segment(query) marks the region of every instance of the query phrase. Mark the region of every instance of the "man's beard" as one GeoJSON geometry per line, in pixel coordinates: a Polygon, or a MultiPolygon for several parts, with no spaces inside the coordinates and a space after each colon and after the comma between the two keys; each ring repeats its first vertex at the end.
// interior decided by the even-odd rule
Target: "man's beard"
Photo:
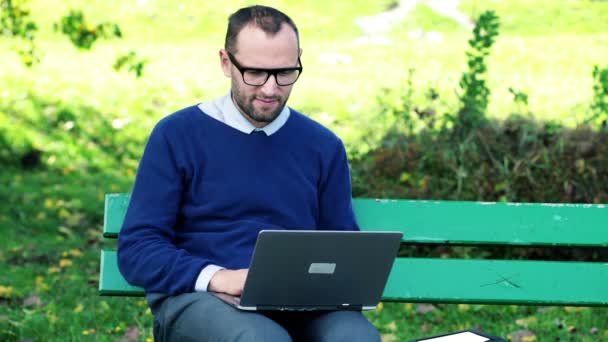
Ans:
{"type": "Polygon", "coordinates": [[[261,112],[256,110],[253,104],[253,102],[256,98],[255,94],[247,98],[236,89],[233,88],[232,92],[233,94],[233,99],[238,108],[246,115],[251,119],[257,122],[269,123],[273,121],[278,117],[285,105],[287,99],[279,96],[273,97],[268,99],[273,99],[278,100],[278,106],[273,111],[269,112],[261,112]]]}

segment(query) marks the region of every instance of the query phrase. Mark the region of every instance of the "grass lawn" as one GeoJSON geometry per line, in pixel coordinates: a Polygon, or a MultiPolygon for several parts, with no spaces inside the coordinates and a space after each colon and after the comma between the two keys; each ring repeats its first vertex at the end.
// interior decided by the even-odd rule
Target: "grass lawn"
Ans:
{"type": "MultiPolygon", "coordinates": [[[[104,298],[97,295],[99,251],[107,243],[101,239],[104,192],[129,192],[147,134],[159,118],[185,106],[226,93],[229,84],[220,71],[217,53],[222,44],[227,14],[251,1],[212,2],[156,0],[122,1],[28,1],[40,29],[37,43],[43,58],[41,64],[29,69],[20,64],[17,42],[0,37],[0,202],[0,341],[145,341],[151,338],[152,317],[142,298],[104,298]],[[52,25],[71,8],[81,8],[92,22],[111,21],[119,23],[126,36],[123,40],[99,41],[89,53],[79,51],[52,29],[52,25]],[[132,50],[148,59],[143,78],[137,79],[131,74],[114,72],[111,67],[116,55],[132,50]],[[42,151],[42,167],[22,168],[18,157],[33,149],[42,151]]],[[[358,44],[362,32],[355,23],[356,17],[373,15],[388,9],[393,1],[303,1],[268,1],[288,12],[300,27],[305,70],[292,95],[291,106],[301,110],[335,130],[343,138],[352,156],[374,147],[393,119],[380,111],[379,97],[398,106],[406,89],[410,71],[414,104],[426,106],[425,94],[430,88],[437,90],[439,115],[458,110],[457,84],[465,67],[465,53],[470,32],[421,5],[387,35],[390,44],[358,44]]],[[[591,99],[591,72],[593,65],[608,66],[608,1],[463,0],[459,8],[472,17],[491,7],[501,17],[501,31],[488,63],[488,80],[492,95],[488,115],[497,119],[522,110],[513,101],[509,86],[529,95],[529,104],[525,112],[540,120],[556,120],[573,126],[585,119],[591,99]]],[[[384,303],[381,309],[368,314],[381,331],[385,341],[399,341],[477,326],[501,336],[527,334],[539,341],[608,341],[608,310],[604,308],[450,305],[427,305],[384,303]]]]}

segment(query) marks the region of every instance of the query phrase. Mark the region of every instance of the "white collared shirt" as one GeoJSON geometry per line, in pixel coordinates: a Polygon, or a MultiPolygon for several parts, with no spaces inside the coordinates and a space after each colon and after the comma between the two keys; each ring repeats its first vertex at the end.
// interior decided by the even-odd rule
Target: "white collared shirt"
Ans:
{"type": "Polygon", "coordinates": [[[244,133],[250,134],[254,131],[262,131],[269,136],[275,133],[285,124],[289,117],[290,113],[289,107],[285,106],[275,120],[261,128],[255,127],[237,108],[232,99],[231,93],[226,94],[228,95],[211,100],[199,104],[198,107],[202,112],[223,123],[244,133]]]}
{"type": "MultiPolygon", "coordinates": [[[[275,120],[261,128],[257,128],[250,122],[245,117],[237,108],[232,99],[231,93],[228,93],[227,95],[201,103],[197,106],[203,113],[227,125],[244,133],[249,134],[255,131],[262,131],[268,136],[275,133],[285,124],[289,117],[290,113],[289,107],[285,106],[275,120]]],[[[211,264],[203,268],[199,274],[195,284],[195,291],[207,291],[208,284],[216,272],[225,268],[220,266],[211,264]]]]}

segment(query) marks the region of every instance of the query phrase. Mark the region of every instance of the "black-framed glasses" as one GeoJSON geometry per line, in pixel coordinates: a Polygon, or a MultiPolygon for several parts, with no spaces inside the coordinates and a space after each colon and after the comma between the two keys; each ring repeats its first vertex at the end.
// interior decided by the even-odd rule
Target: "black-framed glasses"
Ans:
{"type": "Polygon", "coordinates": [[[240,64],[230,52],[227,52],[229,58],[231,62],[241,74],[245,84],[253,86],[261,86],[265,84],[271,76],[275,76],[276,83],[280,86],[287,86],[295,83],[298,79],[303,70],[303,67],[300,59],[298,56],[298,67],[269,69],[244,67],[240,64]]]}

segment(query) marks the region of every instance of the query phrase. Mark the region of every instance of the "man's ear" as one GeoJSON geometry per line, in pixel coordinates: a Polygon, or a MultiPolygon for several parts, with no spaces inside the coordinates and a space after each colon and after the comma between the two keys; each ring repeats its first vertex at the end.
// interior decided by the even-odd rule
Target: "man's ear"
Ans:
{"type": "Polygon", "coordinates": [[[225,76],[227,77],[231,77],[231,63],[226,50],[222,48],[219,52],[220,61],[222,70],[225,76]]]}
{"type": "Polygon", "coordinates": [[[303,49],[301,48],[299,48],[299,53],[298,57],[301,57],[303,52],[303,49]]]}

